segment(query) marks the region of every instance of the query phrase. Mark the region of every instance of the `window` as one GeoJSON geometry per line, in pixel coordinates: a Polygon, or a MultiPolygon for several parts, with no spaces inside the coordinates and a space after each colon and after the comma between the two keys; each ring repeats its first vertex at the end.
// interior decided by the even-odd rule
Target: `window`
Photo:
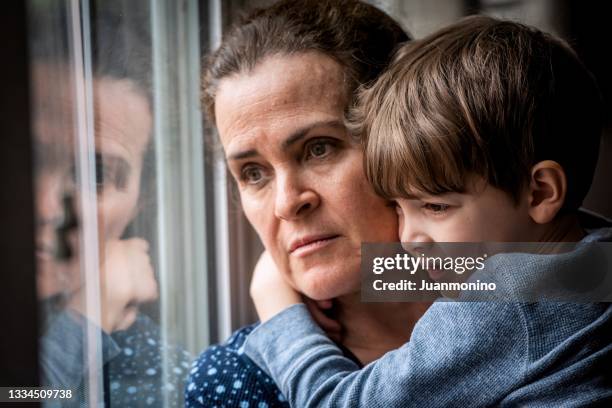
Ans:
{"type": "MultiPolygon", "coordinates": [[[[263,247],[242,212],[212,126],[203,119],[200,107],[200,63],[203,53],[218,46],[223,31],[246,9],[271,4],[273,0],[27,0],[27,32],[29,51],[30,119],[19,116],[18,121],[30,123],[32,145],[15,143],[8,148],[29,151],[15,158],[12,169],[33,154],[33,164],[27,173],[19,166],[18,176],[34,184],[32,206],[3,216],[21,218],[33,212],[33,220],[20,220],[21,232],[12,221],[3,242],[21,238],[33,245],[15,244],[6,248],[24,258],[21,268],[13,260],[5,266],[35,275],[35,283],[24,279],[4,291],[24,290],[3,303],[6,312],[31,289],[32,307],[14,310],[31,317],[38,308],[38,320],[4,327],[18,339],[38,338],[40,384],[74,391],[73,405],[136,406],[182,406],[184,384],[194,358],[208,345],[225,340],[235,329],[257,320],[248,293],[250,273],[263,247]],[[25,232],[35,229],[34,238],[25,232]]],[[[389,13],[419,38],[474,11],[515,18],[576,40],[576,47],[600,81],[604,95],[609,95],[608,67],[601,46],[603,25],[590,22],[606,14],[567,2],[538,1],[450,0],[444,2],[372,0],[368,1],[389,13]]],[[[612,212],[608,202],[610,161],[600,160],[593,189],[585,205],[609,216],[612,212]]],[[[15,349],[15,359],[20,359],[37,344],[13,340],[3,357],[15,349]]],[[[602,146],[602,158],[611,151],[608,135],[602,146]]],[[[16,190],[20,183],[9,183],[9,191],[16,190]]]]}
{"type": "Polygon", "coordinates": [[[213,195],[205,194],[214,182],[205,153],[199,104],[200,18],[198,1],[67,1],[51,2],[31,0],[29,6],[31,70],[36,199],[37,283],[41,310],[40,343],[41,384],[74,390],[75,401],[89,406],[104,402],[109,406],[181,406],[183,389],[193,356],[210,343],[217,333],[214,290],[208,290],[213,280],[215,229],[208,227],[214,214],[213,195]]]}

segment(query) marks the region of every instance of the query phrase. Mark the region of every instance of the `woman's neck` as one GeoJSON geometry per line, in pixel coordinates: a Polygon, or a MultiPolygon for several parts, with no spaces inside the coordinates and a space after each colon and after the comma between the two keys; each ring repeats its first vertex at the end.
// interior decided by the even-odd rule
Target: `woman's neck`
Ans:
{"type": "Polygon", "coordinates": [[[414,326],[418,320],[432,303],[361,303],[360,294],[356,293],[338,298],[334,304],[336,318],[341,324],[343,328],[342,344],[347,347],[364,365],[380,357],[387,352],[400,347],[409,340],[414,326]]]}

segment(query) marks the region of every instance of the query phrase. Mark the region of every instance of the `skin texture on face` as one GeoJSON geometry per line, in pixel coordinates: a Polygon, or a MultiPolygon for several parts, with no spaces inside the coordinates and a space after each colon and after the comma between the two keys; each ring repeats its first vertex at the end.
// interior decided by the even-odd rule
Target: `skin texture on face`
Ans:
{"type": "Polygon", "coordinates": [[[352,293],[359,289],[360,246],[362,242],[392,241],[397,239],[397,222],[395,214],[384,200],[375,195],[364,176],[360,144],[348,135],[343,125],[343,113],[347,103],[344,75],[339,63],[315,51],[290,56],[284,55],[268,57],[250,72],[232,76],[221,81],[215,102],[216,121],[230,170],[238,185],[243,209],[279,268],[292,286],[313,299],[328,299],[352,293]]]}
{"type": "Polygon", "coordinates": [[[60,292],[70,278],[60,271],[54,257],[55,247],[55,229],[63,216],[62,197],[67,191],[73,191],[75,187],[73,172],[75,136],[73,131],[74,119],[73,89],[68,70],[63,65],[49,64],[36,64],[32,72],[33,88],[32,92],[33,128],[36,149],[35,154],[35,186],[37,234],[38,291],[44,298],[60,292]]]}
{"type": "Polygon", "coordinates": [[[143,158],[151,135],[152,119],[147,101],[128,80],[120,80],[100,79],[94,86],[96,119],[95,123],[97,167],[98,203],[100,238],[102,242],[119,238],[129,223],[137,213],[143,158]]]}
{"type": "MultiPolygon", "coordinates": [[[[71,192],[78,194],[75,186],[74,149],[76,145],[74,126],[74,106],[68,73],[65,68],[42,64],[34,69],[35,103],[43,103],[35,108],[34,125],[38,155],[36,183],[37,213],[37,226],[38,292],[42,298],[77,289],[81,285],[76,259],[70,264],[59,263],[54,259],[55,229],[63,215],[62,196],[71,192]],[[56,78],[48,84],[49,78],[56,78]]],[[[152,119],[147,100],[129,80],[100,78],[93,81],[96,158],[97,206],[100,253],[104,254],[105,243],[120,237],[137,212],[143,156],[151,134],[152,119]]],[[[78,195],[74,201],[79,219],[78,195]]],[[[78,253],[74,236],[73,251],[78,253]]]]}
{"type": "MultiPolygon", "coordinates": [[[[469,176],[466,193],[451,193],[432,196],[416,192],[409,198],[395,198],[395,207],[398,214],[400,238],[405,248],[420,253],[424,252],[429,256],[478,257],[485,253],[491,255],[495,253],[481,247],[471,246],[467,248],[450,246],[421,245],[425,243],[468,242],[483,244],[501,242],[576,242],[582,239],[585,234],[575,215],[558,215],[564,203],[567,185],[565,175],[561,166],[553,161],[546,160],[538,163],[532,167],[529,185],[525,186],[517,202],[507,193],[488,184],[483,178],[476,176],[469,176]]],[[[455,282],[465,282],[469,275],[460,275],[439,269],[427,271],[433,281],[455,282]]],[[[454,291],[446,292],[441,293],[448,297],[456,297],[460,293],[454,291]]],[[[550,246],[542,253],[550,253],[550,246]]]]}

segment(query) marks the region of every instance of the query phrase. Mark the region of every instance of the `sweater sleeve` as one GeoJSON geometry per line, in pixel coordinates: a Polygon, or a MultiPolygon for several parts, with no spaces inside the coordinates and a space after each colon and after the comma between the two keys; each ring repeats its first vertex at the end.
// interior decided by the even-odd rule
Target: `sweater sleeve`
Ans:
{"type": "Polygon", "coordinates": [[[472,406],[492,406],[523,381],[527,364],[527,333],[520,310],[516,304],[499,302],[477,303],[436,302],[415,326],[411,340],[399,349],[390,352],[360,370],[352,361],[343,356],[341,352],[314,322],[303,304],[292,306],[260,326],[248,336],[245,346],[245,353],[271,375],[293,407],[351,407],[355,406],[390,407],[467,405],[472,406]]]}
{"type": "Polygon", "coordinates": [[[84,358],[84,354],[86,338],[85,333],[88,327],[93,327],[96,332],[100,334],[102,343],[102,364],[106,364],[120,353],[120,349],[113,339],[100,328],[84,317],[69,311],[62,311],[53,321],[47,332],[40,338],[41,354],[41,370],[42,384],[50,386],[68,388],[73,389],[81,384],[86,375],[87,368],[84,358]],[[65,353],[68,349],[71,353],[65,353]]]}

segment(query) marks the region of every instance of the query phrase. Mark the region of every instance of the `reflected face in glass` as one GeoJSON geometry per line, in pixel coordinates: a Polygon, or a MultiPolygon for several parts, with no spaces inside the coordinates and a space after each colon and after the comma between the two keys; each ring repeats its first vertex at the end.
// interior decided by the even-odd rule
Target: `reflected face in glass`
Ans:
{"type": "MultiPolygon", "coordinates": [[[[152,120],[148,102],[131,81],[108,78],[99,78],[94,81],[94,119],[98,225],[100,249],[104,250],[104,243],[120,237],[129,223],[137,213],[143,157],[150,139],[152,120]]],[[[76,214],[80,213],[78,193],[75,181],[75,161],[76,132],[74,126],[75,108],[67,74],[57,74],[62,86],[54,86],[36,81],[35,96],[38,105],[35,111],[34,129],[37,148],[36,196],[37,202],[37,247],[39,295],[43,298],[79,287],[81,281],[74,262],[69,264],[59,263],[54,259],[54,250],[56,243],[56,228],[63,216],[62,196],[73,193],[76,214]]],[[[40,66],[33,77],[54,77],[49,66],[40,66]]],[[[75,248],[78,242],[73,234],[71,243],[75,248]]]]}
{"type": "Polygon", "coordinates": [[[129,80],[118,80],[103,78],[94,83],[94,92],[96,163],[96,180],[98,191],[98,224],[101,242],[120,238],[129,223],[137,213],[144,154],[149,142],[152,129],[152,119],[148,101],[129,80]]]}
{"type": "Polygon", "coordinates": [[[238,184],[243,210],[281,270],[296,289],[314,299],[327,299],[355,292],[359,287],[360,246],[362,242],[390,241],[397,240],[397,220],[394,211],[375,194],[365,178],[362,163],[363,156],[359,142],[348,135],[343,124],[343,114],[347,103],[344,74],[339,64],[325,55],[315,52],[292,55],[268,57],[250,72],[226,78],[220,82],[215,104],[216,121],[230,171],[238,184]]]}

